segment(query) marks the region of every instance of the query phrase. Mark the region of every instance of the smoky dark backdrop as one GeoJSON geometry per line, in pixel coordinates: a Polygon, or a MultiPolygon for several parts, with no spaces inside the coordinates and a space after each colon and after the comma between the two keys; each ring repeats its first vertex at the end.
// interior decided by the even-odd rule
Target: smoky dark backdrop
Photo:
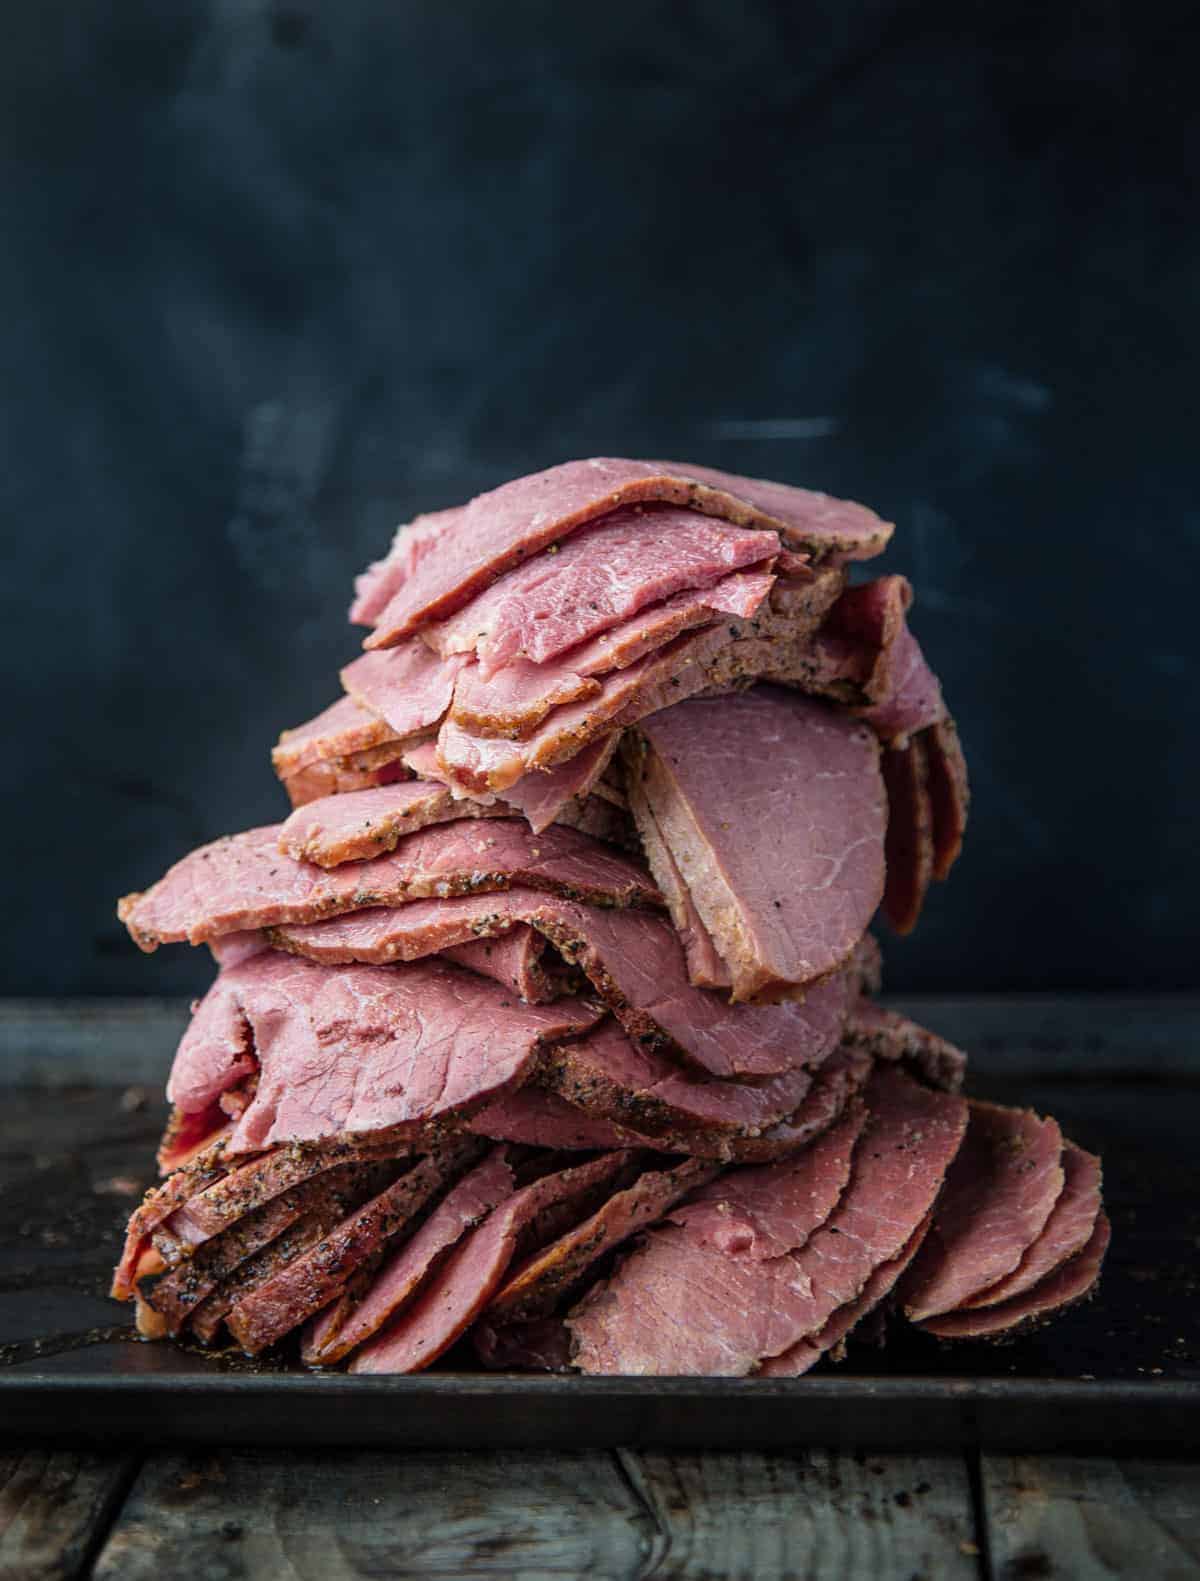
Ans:
{"type": "Polygon", "coordinates": [[[899,525],[886,565],[916,581],[915,625],[961,722],[976,795],[967,854],[911,940],[889,948],[889,984],[907,988],[1175,987],[1195,983],[1197,236],[1189,177],[1198,168],[1182,7],[893,3],[454,3],[42,2],[6,8],[0,70],[3,620],[9,727],[2,763],[7,851],[1,990],[10,993],[168,993],[202,985],[211,971],[202,951],[139,958],[113,917],[113,903],[201,840],[281,815],[267,754],[278,731],[326,705],[358,640],[343,618],[353,573],[385,548],[395,522],[575,454],[673,455],[861,497],[899,525]]]}

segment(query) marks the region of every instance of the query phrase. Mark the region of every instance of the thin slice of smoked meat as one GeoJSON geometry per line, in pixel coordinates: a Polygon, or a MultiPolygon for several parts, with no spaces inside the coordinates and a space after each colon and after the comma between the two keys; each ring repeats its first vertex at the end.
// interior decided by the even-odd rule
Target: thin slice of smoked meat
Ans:
{"type": "Polygon", "coordinates": [[[1063,1189],[1062,1138],[1057,1122],[1030,1112],[972,1100],[965,1143],[948,1174],[929,1234],[900,1291],[906,1315],[915,1323],[953,1310],[1013,1271],[1042,1232],[1063,1189]]]}

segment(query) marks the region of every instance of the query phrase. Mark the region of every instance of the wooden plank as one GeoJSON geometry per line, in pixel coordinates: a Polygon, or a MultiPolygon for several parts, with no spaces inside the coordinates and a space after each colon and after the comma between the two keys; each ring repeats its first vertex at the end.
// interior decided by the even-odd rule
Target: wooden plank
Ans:
{"type": "Polygon", "coordinates": [[[978,1549],[966,1463],[958,1456],[865,1455],[819,1451],[790,1455],[747,1453],[669,1454],[616,1450],[629,1479],[655,1517],[656,1529],[653,1558],[645,1573],[676,1578],[745,1578],[750,1581],[802,1576],[811,1581],[839,1581],[848,1576],[870,1576],[875,1581],[908,1581],[913,1576],[976,1578],[978,1549]]]}
{"type": "Polygon", "coordinates": [[[983,1456],[981,1464],[983,1502],[993,1573],[997,1581],[1050,1577],[1078,1578],[1143,1576],[1158,1581],[1193,1581],[1200,1576],[1200,1465],[1183,1461],[983,1456]]]}
{"type": "MultiPolygon", "coordinates": [[[[1122,1075],[1194,1077],[1200,1070],[1200,999],[1195,996],[1042,996],[901,997],[884,1000],[969,1050],[974,1069],[1002,1071],[1006,1076],[1113,1078],[1122,1075]]],[[[0,1082],[40,1084],[162,1082],[187,1019],[187,1002],[175,999],[93,1000],[66,1001],[0,1000],[0,1082]]]]}
{"type": "Polygon", "coordinates": [[[625,1578],[640,1575],[652,1542],[654,1521],[624,1479],[613,1457],[603,1452],[509,1453],[502,1455],[337,1453],[291,1454],[246,1451],[154,1458],[145,1465],[95,1565],[96,1581],[159,1581],[176,1575],[199,1581],[240,1575],[336,1581],[356,1577],[504,1576],[625,1578]]]}
{"type": "Polygon", "coordinates": [[[0,1452],[0,1581],[38,1581],[42,1578],[67,1578],[80,1575],[134,1475],[137,1460],[129,1455],[32,1449],[0,1452]]]}

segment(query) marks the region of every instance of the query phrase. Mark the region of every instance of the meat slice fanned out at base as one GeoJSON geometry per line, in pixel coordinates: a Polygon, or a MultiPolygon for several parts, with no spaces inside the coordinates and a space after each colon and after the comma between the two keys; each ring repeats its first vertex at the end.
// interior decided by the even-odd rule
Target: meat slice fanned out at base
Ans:
{"type": "Polygon", "coordinates": [[[966,1139],[948,1174],[929,1233],[900,1290],[906,1316],[915,1323],[951,1311],[1013,1271],[1041,1233],[1063,1189],[1062,1136],[1056,1121],[1029,1112],[972,1100],[966,1139]]]}
{"type": "Polygon", "coordinates": [[[229,1312],[225,1323],[243,1350],[255,1355],[315,1314],[337,1296],[357,1268],[384,1244],[480,1151],[478,1142],[450,1144],[437,1155],[426,1157],[330,1231],[325,1237],[240,1301],[229,1312]]]}
{"type": "Polygon", "coordinates": [[[460,820],[419,830],[402,838],[391,853],[328,870],[292,861],[279,855],[279,826],[269,826],[225,838],[188,854],[147,892],[128,895],[119,903],[118,914],[141,949],[151,951],[163,942],[204,942],[223,933],[306,923],[371,907],[395,906],[426,897],[501,891],[518,885],[579,898],[592,904],[659,905],[662,900],[644,868],[577,831],[556,825],[535,836],[523,821],[511,819],[460,820]]]}
{"type": "Polygon", "coordinates": [[[787,1261],[787,1254],[799,1250],[829,1217],[847,1186],[855,1147],[866,1118],[859,1108],[795,1158],[777,1166],[727,1171],[710,1184],[707,1201],[674,1210],[677,1222],[656,1226],[605,1282],[594,1287],[565,1319],[573,1339],[574,1363],[585,1373],[648,1375],[745,1375],[758,1358],[758,1338],[749,1339],[750,1356],[743,1362],[748,1336],[772,1317],[762,1305],[770,1270],[787,1261]],[[754,1247],[751,1217],[757,1207],[772,1219],[771,1243],[784,1249],[770,1261],[745,1254],[754,1247]]]}
{"type": "Polygon", "coordinates": [[[314,800],[293,811],[279,829],[278,850],[298,862],[309,862],[325,869],[372,858],[393,850],[403,836],[429,826],[463,818],[505,816],[506,808],[455,799],[443,783],[409,780],[314,800]]]}
{"type": "Polygon", "coordinates": [[[758,1262],[782,1257],[802,1247],[816,1228],[826,1222],[845,1190],[852,1169],[852,1155],[868,1119],[864,1106],[856,1105],[809,1153],[777,1164],[728,1171],[693,1193],[692,1198],[668,1216],[686,1231],[686,1238],[697,1245],[731,1257],[758,1262]]]}
{"type": "Polygon", "coordinates": [[[631,768],[712,943],[729,969],[734,1002],[778,997],[827,976],[845,961],[865,931],[883,893],[886,810],[878,747],[868,730],[818,702],[765,686],[735,698],[694,699],[644,720],[639,732],[645,751],[631,768]]]}
{"type": "Polygon", "coordinates": [[[945,881],[960,852],[966,826],[970,799],[966,765],[956,727],[952,720],[947,719],[938,723],[921,736],[926,757],[927,779],[933,823],[934,858],[933,877],[945,881]]]}
{"type": "Polygon", "coordinates": [[[528,1079],[544,1045],[585,1032],[597,1019],[599,1011],[567,997],[547,1006],[524,1005],[484,978],[442,963],[418,963],[401,968],[354,966],[332,969],[267,951],[238,968],[223,972],[198,1008],[177,1052],[167,1094],[183,1111],[203,1110],[253,1074],[258,1080],[226,1146],[230,1155],[284,1143],[386,1135],[397,1140],[420,1137],[429,1125],[465,1116],[528,1079]],[[241,1027],[241,1041],[231,1046],[220,1029],[231,1023],[241,1027]]]}
{"type": "Polygon", "coordinates": [[[429,554],[413,566],[385,609],[379,612],[372,643],[386,647],[423,626],[453,614],[512,567],[592,521],[625,506],[651,502],[679,506],[737,524],[778,532],[788,547],[842,560],[872,557],[884,548],[893,529],[864,507],[800,489],[689,466],[607,458],[570,462],[509,483],[478,497],[462,508],[438,548],[454,551],[429,554]]]}
{"type": "Polygon", "coordinates": [[[344,1311],[340,1302],[316,1316],[305,1333],[302,1355],[308,1365],[333,1365],[373,1335],[405,1305],[440,1258],[496,1206],[512,1194],[516,1186],[504,1147],[495,1149],[457,1182],[410,1239],[388,1256],[352,1308],[344,1311]]]}
{"type": "Polygon", "coordinates": [[[134,1274],[141,1253],[153,1232],[193,1196],[224,1176],[230,1167],[224,1155],[229,1132],[224,1132],[188,1163],[177,1169],[160,1185],[151,1189],[129,1219],[121,1257],[116,1268],[110,1292],[113,1299],[128,1300],[133,1292],[134,1274]]]}
{"type": "MultiPolygon", "coordinates": [[[[654,1230],[606,1284],[593,1290],[567,1319],[576,1344],[575,1364],[588,1373],[746,1376],[762,1362],[819,1333],[839,1309],[856,1300],[877,1268],[899,1256],[930,1210],[965,1129],[966,1105],[960,1098],[926,1089],[894,1070],[877,1069],[867,1087],[868,1123],[853,1151],[849,1183],[825,1217],[810,1211],[802,1190],[794,1194],[802,1216],[775,1241],[793,1240],[793,1247],[780,1256],[755,1258],[700,1243],[687,1225],[654,1230]]],[[[844,1143],[844,1120],[793,1162],[796,1169],[816,1167],[815,1161],[844,1143]]]]}
{"type": "Polygon", "coordinates": [[[943,1339],[998,1339],[1039,1327],[1053,1316],[1085,1299],[1095,1287],[1111,1236],[1111,1227],[1106,1214],[1099,1212],[1091,1236],[1082,1250],[1030,1289],[994,1306],[982,1308],[962,1308],[922,1321],[920,1328],[943,1339]]]}
{"type": "Polygon", "coordinates": [[[190,1313],[189,1329],[203,1343],[211,1343],[220,1331],[228,1314],[238,1302],[270,1281],[276,1274],[317,1243],[337,1222],[319,1211],[305,1215],[260,1251],[240,1265],[190,1313]]]}
{"type": "Polygon", "coordinates": [[[671,1168],[646,1170],[631,1185],[609,1197],[596,1212],[526,1260],[506,1279],[485,1310],[484,1319],[494,1325],[529,1321],[549,1315],[592,1265],[623,1242],[663,1216],[682,1198],[717,1174],[719,1165],[692,1158],[671,1168]]]}
{"type": "Polygon", "coordinates": [[[915,737],[902,748],[885,748],[882,754],[882,772],[887,791],[888,813],[885,845],[886,881],[882,898],[882,911],[895,932],[903,937],[912,931],[918,921],[933,874],[934,860],[933,820],[925,754],[920,737],[915,737]]]}
{"type": "Polygon", "coordinates": [[[384,653],[363,654],[341,670],[341,682],[348,696],[382,720],[397,739],[409,738],[434,730],[449,709],[457,678],[468,661],[463,655],[438,656],[420,639],[415,638],[384,653]]]}
{"type": "Polygon", "coordinates": [[[168,1323],[171,1333],[178,1333],[192,1313],[233,1271],[308,1213],[339,1217],[353,1209],[371,1189],[377,1189],[400,1165],[350,1164],[337,1167],[319,1178],[296,1186],[243,1217],[203,1246],[156,1283],[145,1298],[168,1323]]]}
{"type": "Polygon", "coordinates": [[[756,1377],[796,1377],[808,1372],[827,1352],[836,1352],[856,1326],[881,1306],[916,1255],[931,1223],[932,1215],[926,1216],[901,1252],[894,1258],[878,1266],[870,1276],[858,1297],[837,1310],[818,1333],[801,1341],[778,1356],[766,1359],[757,1370],[756,1377]]]}
{"type": "Polygon", "coordinates": [[[548,553],[527,560],[498,579],[449,620],[422,634],[439,655],[475,654],[482,680],[487,681],[505,664],[521,657],[543,665],[680,591],[709,588],[734,571],[768,563],[781,547],[775,532],[734,526],[694,512],[667,507],[658,509],[620,509],[573,534],[568,542],[551,545],[548,553]]]}
{"type": "Polygon", "coordinates": [[[283,1193],[339,1166],[396,1158],[404,1152],[396,1143],[377,1144],[334,1141],[312,1146],[277,1149],[232,1168],[219,1179],[194,1193],[165,1221],[168,1231],[185,1246],[197,1247],[283,1193]]]}
{"type": "Polygon", "coordinates": [[[1098,1158],[1067,1141],[1063,1146],[1062,1161],[1064,1176],[1063,1189],[1039,1235],[1010,1274],[961,1305],[966,1308],[991,1307],[1023,1295],[1037,1286],[1063,1264],[1083,1251],[1093,1233],[1101,1207],[1101,1164],[1098,1158]]]}
{"type": "Polygon", "coordinates": [[[618,1176],[629,1164],[630,1154],[613,1153],[541,1178],[509,1197],[457,1246],[394,1321],[356,1353],[349,1369],[355,1373],[410,1373],[425,1369],[456,1341],[485,1308],[517,1252],[521,1233],[546,1212],[579,1200],[587,1200],[596,1188],[618,1176]]]}
{"type": "Polygon", "coordinates": [[[887,1010],[862,997],[851,1009],[843,1034],[844,1044],[864,1051],[881,1060],[902,1063],[930,1085],[953,1093],[961,1089],[967,1065],[967,1055],[948,1041],[895,1011],[887,1010]]]}

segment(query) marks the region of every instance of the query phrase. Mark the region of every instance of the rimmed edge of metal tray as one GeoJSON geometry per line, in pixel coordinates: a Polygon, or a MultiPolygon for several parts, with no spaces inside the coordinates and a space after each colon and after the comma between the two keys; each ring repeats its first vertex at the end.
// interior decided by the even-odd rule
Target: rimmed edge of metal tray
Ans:
{"type": "Polygon", "coordinates": [[[33,1438],[114,1441],[418,1448],[586,1448],[632,1444],[684,1448],[772,1448],[820,1444],[872,1448],[961,1448],[1112,1453],[1126,1448],[1193,1453],[1200,1412],[1200,1383],[847,1376],[793,1380],[551,1377],[438,1373],[396,1378],[298,1374],[231,1375],[60,1370],[24,1365],[0,1375],[0,1418],[8,1433],[33,1438]]]}

